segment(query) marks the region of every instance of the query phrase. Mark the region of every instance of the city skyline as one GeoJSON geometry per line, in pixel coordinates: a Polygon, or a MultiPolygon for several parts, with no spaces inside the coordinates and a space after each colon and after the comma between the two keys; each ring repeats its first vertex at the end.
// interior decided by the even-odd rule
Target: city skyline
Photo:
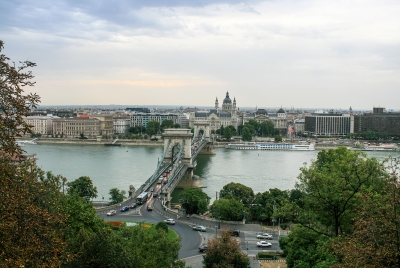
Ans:
{"type": "Polygon", "coordinates": [[[0,1],[0,34],[5,46],[2,52],[16,62],[26,60],[34,61],[38,66],[32,69],[37,85],[33,88],[24,88],[28,92],[36,92],[41,98],[41,106],[96,105],[128,105],[133,102],[137,106],[203,106],[212,107],[216,96],[221,102],[228,90],[232,99],[236,98],[238,107],[278,107],[311,108],[326,107],[347,110],[350,106],[356,110],[370,110],[374,107],[398,110],[400,73],[400,3],[396,1],[365,1],[361,2],[304,0],[300,1],[189,1],[102,1],[63,1],[51,2],[39,0],[34,2],[25,1],[13,2],[0,1]]]}

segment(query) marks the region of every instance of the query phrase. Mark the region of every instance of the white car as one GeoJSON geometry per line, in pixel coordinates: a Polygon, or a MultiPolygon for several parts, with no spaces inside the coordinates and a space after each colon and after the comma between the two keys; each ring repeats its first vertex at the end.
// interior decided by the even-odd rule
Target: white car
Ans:
{"type": "Polygon", "coordinates": [[[165,223],[172,225],[176,224],[175,223],[174,219],[170,219],[172,218],[164,220],[165,223]]]}
{"type": "Polygon", "coordinates": [[[116,215],[116,210],[111,210],[107,212],[107,216],[111,216],[116,215]]]}
{"type": "Polygon", "coordinates": [[[206,227],[204,226],[194,226],[191,228],[195,231],[207,232],[206,231],[206,227]]]}
{"type": "Polygon", "coordinates": [[[267,239],[271,240],[272,239],[272,235],[271,235],[267,233],[265,233],[257,235],[257,238],[260,239],[267,239]]]}
{"type": "Polygon", "coordinates": [[[273,245],[269,242],[263,241],[259,241],[258,243],[257,241],[257,246],[260,247],[270,247],[273,245]]]}

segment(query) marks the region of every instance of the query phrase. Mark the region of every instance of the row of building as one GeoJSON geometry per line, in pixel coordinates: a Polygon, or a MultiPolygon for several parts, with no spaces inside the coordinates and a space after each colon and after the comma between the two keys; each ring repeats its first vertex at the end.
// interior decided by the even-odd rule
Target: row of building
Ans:
{"type": "Polygon", "coordinates": [[[220,109],[218,98],[214,101],[214,109],[200,110],[196,108],[183,110],[182,106],[177,112],[153,112],[146,108],[128,108],[124,110],[108,111],[83,111],[77,112],[64,110],[60,111],[35,112],[32,116],[26,118],[27,122],[33,126],[33,132],[45,135],[60,135],[72,137],[84,136],[91,137],[100,135],[105,136],[116,134],[127,134],[129,127],[147,127],[148,122],[153,121],[161,123],[165,120],[170,120],[184,128],[194,126],[196,122],[206,123],[210,126],[210,130],[214,132],[222,126],[226,127],[231,125],[237,128],[253,119],[258,122],[271,121],[282,135],[295,135],[300,132],[316,136],[345,136],[351,133],[362,133],[369,130],[390,136],[400,136],[400,113],[386,112],[384,108],[374,108],[372,113],[353,113],[351,108],[344,112],[330,111],[326,112],[320,111],[310,113],[303,111],[296,111],[292,108],[286,111],[281,108],[276,111],[268,111],[264,109],[256,109],[252,111],[241,111],[237,106],[236,99],[231,100],[227,92],[220,109]]]}

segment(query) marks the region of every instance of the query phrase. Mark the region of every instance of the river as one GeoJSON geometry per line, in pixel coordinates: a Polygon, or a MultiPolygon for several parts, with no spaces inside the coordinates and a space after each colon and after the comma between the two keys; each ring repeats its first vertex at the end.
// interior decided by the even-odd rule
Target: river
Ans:
{"type": "MultiPolygon", "coordinates": [[[[108,193],[111,188],[116,188],[128,191],[130,184],[137,188],[152,175],[163,152],[163,147],[143,146],[123,146],[119,147],[96,145],[72,145],[50,144],[25,145],[23,149],[28,153],[33,153],[37,155],[37,165],[45,171],[51,171],[56,175],[61,174],[70,182],[82,176],[89,176],[98,190],[98,200],[108,200],[108,193]]],[[[204,192],[214,199],[216,191],[220,190],[225,185],[231,182],[237,182],[252,188],[255,193],[267,191],[272,188],[277,188],[283,190],[293,189],[301,168],[304,163],[310,164],[312,159],[316,159],[318,151],[306,151],[302,152],[288,151],[270,151],[232,150],[218,147],[216,155],[197,155],[197,165],[194,174],[200,177],[204,192]]],[[[400,152],[367,152],[368,156],[383,160],[391,155],[400,158],[400,152]]]]}

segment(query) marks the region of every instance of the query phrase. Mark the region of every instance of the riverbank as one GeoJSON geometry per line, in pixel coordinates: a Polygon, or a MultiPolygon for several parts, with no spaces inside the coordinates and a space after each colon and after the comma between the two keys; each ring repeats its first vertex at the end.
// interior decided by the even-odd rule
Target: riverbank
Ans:
{"type": "MultiPolygon", "coordinates": [[[[113,141],[101,139],[100,141],[96,139],[87,139],[65,138],[39,138],[36,142],[39,144],[63,144],[86,145],[101,145],[103,146],[112,142],[113,141]]],[[[165,141],[161,140],[156,141],[146,140],[125,140],[121,139],[116,142],[116,143],[121,145],[122,146],[163,146],[165,141]]]]}

